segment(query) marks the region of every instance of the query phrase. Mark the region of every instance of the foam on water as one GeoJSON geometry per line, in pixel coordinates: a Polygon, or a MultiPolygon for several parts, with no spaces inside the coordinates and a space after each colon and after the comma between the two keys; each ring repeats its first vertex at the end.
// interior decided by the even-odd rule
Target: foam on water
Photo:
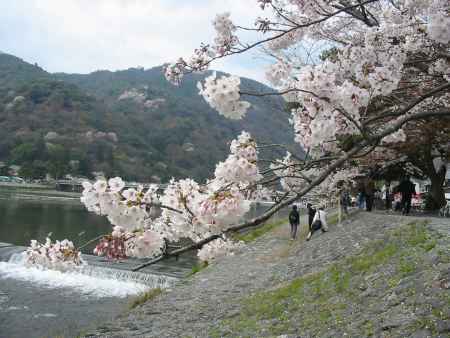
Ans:
{"type": "Polygon", "coordinates": [[[48,288],[68,288],[83,295],[101,298],[104,297],[125,297],[143,292],[149,289],[148,285],[143,284],[131,281],[127,281],[104,278],[96,276],[91,276],[78,272],[63,272],[52,270],[45,270],[34,267],[26,267],[23,263],[23,254],[16,254],[12,256],[9,262],[0,262],[0,278],[9,278],[33,283],[33,284],[48,288]]]}

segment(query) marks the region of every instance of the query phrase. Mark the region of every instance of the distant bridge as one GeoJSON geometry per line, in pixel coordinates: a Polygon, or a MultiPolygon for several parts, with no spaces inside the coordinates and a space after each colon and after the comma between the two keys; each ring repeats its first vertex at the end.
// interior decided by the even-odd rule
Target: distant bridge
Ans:
{"type": "MultiPolygon", "coordinates": [[[[56,190],[62,191],[73,192],[77,192],[82,193],[83,189],[82,183],[85,181],[73,180],[60,180],[56,181],[56,190]]],[[[147,188],[149,184],[139,183],[127,183],[126,181],[125,188],[136,188],[140,185],[142,185],[147,188]]],[[[167,184],[158,184],[159,188],[157,189],[160,191],[164,190],[167,186],[167,184]]],[[[92,183],[91,181],[88,182],[92,183]]]]}

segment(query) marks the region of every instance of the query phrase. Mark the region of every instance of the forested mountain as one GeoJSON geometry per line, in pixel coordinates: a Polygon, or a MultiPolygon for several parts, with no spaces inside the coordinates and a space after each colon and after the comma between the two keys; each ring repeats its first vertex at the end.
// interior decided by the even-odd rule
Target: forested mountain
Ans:
{"type": "MultiPolygon", "coordinates": [[[[163,78],[162,66],[150,69],[134,68],[118,72],[99,71],[84,75],[78,74],[50,74],[36,65],[32,65],[8,54],[0,54],[0,161],[22,166],[21,175],[31,177],[39,177],[48,172],[57,177],[69,173],[76,175],[91,176],[94,171],[103,171],[107,176],[120,175],[129,180],[148,181],[165,181],[172,177],[192,177],[202,180],[210,175],[216,162],[226,157],[229,141],[243,130],[251,132],[258,141],[273,143],[292,143],[293,138],[288,125],[289,115],[285,112],[284,101],[276,97],[249,98],[253,108],[243,121],[229,121],[210,108],[198,94],[196,83],[208,74],[195,74],[188,76],[180,87],[173,86],[163,78]]],[[[242,79],[242,89],[248,92],[271,91],[271,89],[253,80],[242,79]]]]}

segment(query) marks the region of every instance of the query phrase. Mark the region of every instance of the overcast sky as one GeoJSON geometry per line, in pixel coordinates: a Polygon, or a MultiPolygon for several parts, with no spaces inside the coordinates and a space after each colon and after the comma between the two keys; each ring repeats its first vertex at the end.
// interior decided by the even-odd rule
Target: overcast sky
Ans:
{"type": "MultiPolygon", "coordinates": [[[[259,11],[255,0],[0,0],[0,51],[12,54],[32,63],[37,63],[45,69],[51,72],[86,73],[101,69],[116,70],[139,66],[148,68],[172,61],[181,56],[189,56],[201,42],[209,42],[213,39],[214,31],[211,22],[217,13],[229,11],[236,23],[251,26],[255,17],[263,14],[259,11]]],[[[245,56],[234,57],[226,61],[214,64],[212,68],[264,81],[264,72],[260,67],[268,62],[263,60],[255,53],[245,56]]]]}

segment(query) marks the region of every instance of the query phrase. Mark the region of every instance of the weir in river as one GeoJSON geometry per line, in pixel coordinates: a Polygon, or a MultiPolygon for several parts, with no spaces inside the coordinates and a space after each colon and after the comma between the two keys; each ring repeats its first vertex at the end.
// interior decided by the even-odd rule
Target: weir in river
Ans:
{"type": "Polygon", "coordinates": [[[82,255],[89,264],[78,271],[68,272],[41,269],[34,267],[25,267],[23,253],[26,248],[5,243],[0,243],[0,338],[47,337],[62,336],[66,338],[74,337],[81,331],[98,325],[102,322],[110,320],[127,310],[132,298],[137,296],[141,293],[154,288],[170,289],[182,277],[191,270],[179,267],[171,269],[163,266],[157,267],[153,270],[147,268],[139,272],[132,272],[130,268],[136,266],[140,262],[128,261],[119,263],[107,261],[101,258],[90,255],[82,255]],[[160,272],[166,268],[164,275],[160,272]]]}
{"type": "MultiPolygon", "coordinates": [[[[131,270],[136,266],[140,264],[143,260],[129,259],[122,261],[112,261],[104,258],[91,255],[83,254],[83,259],[87,264],[75,271],[62,273],[57,271],[55,273],[60,274],[62,278],[75,276],[79,277],[83,276],[114,281],[133,283],[142,285],[139,291],[145,291],[145,289],[162,288],[167,288],[174,285],[179,279],[187,275],[191,270],[187,268],[183,268],[179,265],[175,267],[168,264],[157,264],[145,268],[136,272],[131,270]]],[[[0,242],[0,278],[6,275],[10,278],[18,278],[24,280],[28,278],[34,282],[57,286],[57,284],[50,281],[45,281],[46,276],[51,277],[50,271],[25,266],[25,259],[24,255],[25,247],[0,242]],[[39,277],[41,274],[42,280],[39,277]]],[[[70,284],[69,280],[66,284],[62,281],[57,281],[64,286],[70,284]]]]}

